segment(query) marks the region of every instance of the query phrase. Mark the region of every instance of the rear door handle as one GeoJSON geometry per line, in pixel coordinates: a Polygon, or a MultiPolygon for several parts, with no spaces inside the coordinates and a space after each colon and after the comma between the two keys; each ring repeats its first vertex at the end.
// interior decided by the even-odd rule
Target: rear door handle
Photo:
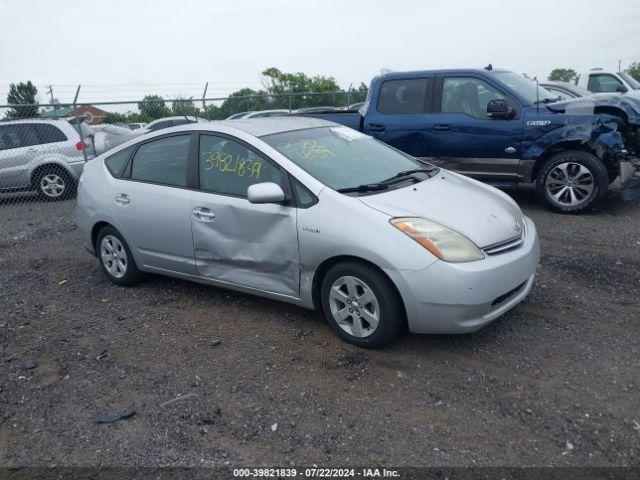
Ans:
{"type": "Polygon", "coordinates": [[[204,207],[198,207],[193,210],[193,215],[197,220],[204,221],[211,221],[215,218],[215,214],[209,209],[204,207]]]}
{"type": "Polygon", "coordinates": [[[369,129],[372,132],[384,132],[385,130],[385,126],[381,124],[370,124],[369,129]]]}
{"type": "Polygon", "coordinates": [[[435,132],[436,131],[449,131],[451,128],[451,124],[434,124],[433,128],[435,132]]]}
{"type": "Polygon", "coordinates": [[[128,195],[120,193],[115,196],[115,202],[119,204],[124,205],[129,204],[131,201],[128,195]]]}

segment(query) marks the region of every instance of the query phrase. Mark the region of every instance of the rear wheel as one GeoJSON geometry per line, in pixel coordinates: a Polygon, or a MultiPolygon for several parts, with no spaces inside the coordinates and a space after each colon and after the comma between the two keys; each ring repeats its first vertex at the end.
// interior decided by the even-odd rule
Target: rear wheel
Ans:
{"type": "Polygon", "coordinates": [[[57,201],[69,199],[75,196],[76,185],[70,174],[60,167],[56,166],[45,166],[35,173],[33,183],[41,199],[48,201],[57,201]]]}
{"type": "Polygon", "coordinates": [[[141,280],[142,276],[136,265],[130,250],[126,242],[116,229],[110,226],[107,226],[102,228],[98,234],[96,241],[96,250],[99,261],[103,271],[110,281],[118,285],[125,286],[130,286],[136,284],[141,280]]]}
{"type": "Polygon", "coordinates": [[[547,160],[540,170],[536,179],[536,192],[538,196],[547,206],[556,211],[566,213],[573,212],[578,213],[596,205],[605,197],[609,181],[609,175],[605,166],[596,156],[590,153],[581,151],[567,151],[558,153],[547,160]]]}
{"type": "Polygon", "coordinates": [[[376,269],[368,265],[354,262],[345,262],[334,266],[325,274],[321,287],[322,304],[325,316],[335,332],[346,341],[355,345],[368,348],[378,348],[386,345],[395,339],[405,327],[405,316],[402,303],[396,290],[388,278],[376,269]]]}

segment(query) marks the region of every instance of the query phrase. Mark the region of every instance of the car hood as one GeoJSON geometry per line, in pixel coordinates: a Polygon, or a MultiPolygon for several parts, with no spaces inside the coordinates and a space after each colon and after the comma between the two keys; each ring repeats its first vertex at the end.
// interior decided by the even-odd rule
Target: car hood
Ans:
{"type": "Polygon", "coordinates": [[[481,249],[517,237],[524,229],[524,217],[519,207],[508,195],[494,188],[460,175],[441,169],[436,176],[411,186],[373,195],[359,197],[359,200],[368,206],[393,217],[419,217],[439,223],[462,234],[472,241],[481,249]]]}
{"type": "Polygon", "coordinates": [[[640,97],[627,94],[602,93],[584,97],[580,97],[552,103],[546,105],[547,109],[555,113],[578,114],[593,114],[596,108],[605,107],[615,107],[619,108],[625,112],[630,122],[636,124],[640,124],[640,97]]]}

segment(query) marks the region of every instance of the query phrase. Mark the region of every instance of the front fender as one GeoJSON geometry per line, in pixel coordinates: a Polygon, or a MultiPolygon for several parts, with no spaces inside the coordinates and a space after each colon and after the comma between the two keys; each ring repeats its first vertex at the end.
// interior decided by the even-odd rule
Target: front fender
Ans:
{"type": "Polygon", "coordinates": [[[548,124],[543,124],[544,120],[526,130],[525,136],[533,139],[524,152],[523,160],[537,160],[545,157],[548,152],[555,149],[559,146],[568,144],[579,145],[592,151],[602,160],[606,162],[614,162],[618,154],[625,149],[623,136],[624,122],[621,118],[613,115],[601,114],[597,115],[576,115],[566,116],[560,124],[548,120],[548,124]]]}

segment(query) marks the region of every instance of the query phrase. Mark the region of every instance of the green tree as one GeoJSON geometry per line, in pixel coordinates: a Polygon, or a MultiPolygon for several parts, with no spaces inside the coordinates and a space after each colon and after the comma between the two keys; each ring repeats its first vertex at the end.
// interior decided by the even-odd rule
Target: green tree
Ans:
{"type": "Polygon", "coordinates": [[[631,76],[638,81],[640,81],[640,62],[634,62],[630,64],[631,65],[627,68],[626,72],[631,76]]]}
{"type": "Polygon", "coordinates": [[[172,103],[172,108],[173,115],[183,115],[196,116],[200,113],[198,108],[193,104],[192,97],[187,99],[188,98],[177,97],[172,103]]]}
{"type": "Polygon", "coordinates": [[[571,69],[558,68],[553,70],[552,70],[548,77],[548,80],[553,81],[562,81],[572,83],[577,83],[579,76],[575,70],[571,69]]]}
{"type": "Polygon", "coordinates": [[[148,122],[171,115],[171,110],[166,105],[163,98],[157,95],[148,95],[143,98],[143,101],[138,103],[138,107],[140,114],[141,121],[148,122]]]}
{"type": "Polygon", "coordinates": [[[334,78],[319,75],[310,77],[303,73],[285,73],[274,67],[262,71],[263,78],[262,83],[266,91],[274,100],[274,108],[289,108],[289,93],[291,93],[291,109],[316,106],[336,106],[347,105],[347,96],[345,91],[341,89],[334,78]],[[310,92],[316,93],[313,95],[305,94],[310,92]]]}
{"type": "Polygon", "coordinates": [[[7,103],[14,106],[8,111],[7,116],[9,118],[29,118],[39,116],[38,107],[38,103],[36,98],[37,94],[37,89],[31,81],[27,81],[26,83],[10,84],[9,92],[7,96],[7,103]]]}
{"type": "Polygon", "coordinates": [[[112,124],[117,123],[126,123],[127,121],[127,116],[123,114],[116,112],[107,112],[104,117],[103,122],[106,123],[112,124]]]}

